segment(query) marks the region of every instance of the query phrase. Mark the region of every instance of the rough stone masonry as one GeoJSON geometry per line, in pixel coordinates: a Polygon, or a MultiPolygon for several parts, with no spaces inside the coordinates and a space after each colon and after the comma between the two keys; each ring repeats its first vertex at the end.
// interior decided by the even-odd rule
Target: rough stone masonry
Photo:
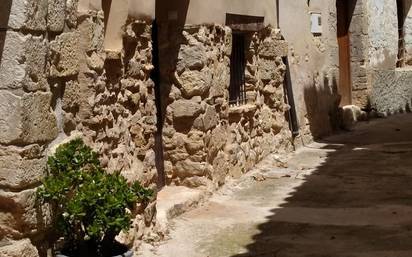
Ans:
{"type": "MultiPolygon", "coordinates": [[[[157,120],[156,111],[156,100],[162,102],[164,163],[168,184],[213,189],[223,184],[228,176],[238,176],[247,171],[270,152],[291,150],[291,137],[284,114],[289,107],[284,103],[283,80],[285,68],[281,58],[287,54],[287,43],[281,39],[279,31],[269,27],[259,32],[249,33],[248,37],[246,76],[246,87],[247,104],[239,106],[230,106],[228,97],[232,30],[222,25],[204,25],[170,28],[171,33],[159,29],[160,42],[170,42],[160,48],[160,85],[162,92],[161,99],[155,99],[155,85],[151,78],[153,67],[152,21],[129,17],[123,29],[123,49],[116,51],[105,50],[105,29],[108,13],[97,11],[78,12],[76,0],[8,0],[0,2],[0,255],[10,257],[30,257],[45,256],[48,248],[47,232],[51,222],[50,210],[37,202],[35,193],[44,175],[47,157],[52,149],[62,142],[80,136],[100,154],[102,164],[112,171],[118,170],[130,181],[138,180],[148,187],[156,187],[158,172],[156,168],[155,137],[157,120]]],[[[156,206],[153,202],[145,206],[139,206],[131,231],[122,235],[120,239],[131,247],[137,248],[142,239],[155,240],[154,225],[156,206]]]]}
{"type": "MultiPolygon", "coordinates": [[[[49,209],[37,203],[35,193],[43,176],[47,157],[51,148],[68,138],[80,135],[102,155],[101,161],[110,171],[119,170],[130,180],[140,180],[146,186],[155,187],[156,171],[154,167],[153,134],[156,122],[153,83],[149,78],[152,67],[151,26],[146,21],[129,20],[124,31],[124,51],[114,53],[104,51],[105,18],[103,11],[82,13],[77,13],[77,1],[67,0],[14,0],[0,3],[0,81],[0,256],[27,257],[43,256],[48,247],[46,237],[50,219],[49,209]]],[[[147,207],[140,207],[130,234],[123,235],[124,241],[132,246],[144,236],[147,227],[151,227],[156,205],[152,203],[147,207]]]]}
{"type": "Polygon", "coordinates": [[[159,31],[161,42],[175,42],[161,49],[160,56],[166,60],[161,66],[162,100],[161,98],[164,121],[163,135],[165,160],[165,170],[168,184],[182,185],[190,187],[205,186],[211,188],[224,184],[227,177],[239,176],[247,171],[271,152],[290,150],[291,144],[291,136],[284,114],[288,107],[284,102],[283,82],[285,67],[281,57],[287,55],[287,44],[281,37],[279,31],[269,27],[262,31],[247,34],[245,84],[246,105],[229,105],[230,57],[232,46],[232,33],[230,28],[217,25],[188,26],[173,33],[163,31],[164,24],[159,31]],[[175,71],[170,75],[169,70],[175,71]],[[176,57],[178,62],[173,61],[176,57]]]}

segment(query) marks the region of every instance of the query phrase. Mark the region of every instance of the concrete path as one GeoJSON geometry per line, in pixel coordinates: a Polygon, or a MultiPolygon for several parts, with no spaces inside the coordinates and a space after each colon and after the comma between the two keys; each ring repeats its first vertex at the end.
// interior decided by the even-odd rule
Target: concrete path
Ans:
{"type": "Polygon", "coordinates": [[[277,168],[274,156],[267,159],[253,171],[235,183],[226,186],[212,197],[206,204],[175,219],[170,234],[170,239],[143,256],[176,257],[244,257],[248,256],[279,257],[412,257],[412,115],[402,115],[359,124],[353,132],[344,133],[307,146],[291,156],[284,168],[277,168]]]}

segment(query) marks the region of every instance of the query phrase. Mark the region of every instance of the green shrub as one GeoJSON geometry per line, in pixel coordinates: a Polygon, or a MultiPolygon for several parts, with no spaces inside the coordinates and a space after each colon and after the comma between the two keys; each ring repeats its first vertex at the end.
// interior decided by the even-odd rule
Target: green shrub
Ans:
{"type": "Polygon", "coordinates": [[[80,139],[76,139],[58,147],[55,154],[48,159],[48,175],[45,179],[43,185],[38,191],[38,196],[45,202],[50,203],[53,208],[55,220],[55,228],[57,236],[63,236],[67,245],[71,247],[77,247],[85,242],[98,246],[105,242],[113,242],[116,235],[122,230],[127,230],[131,223],[131,215],[129,211],[134,207],[137,202],[146,202],[153,196],[153,190],[143,188],[138,181],[128,186],[126,179],[117,172],[108,175],[101,166],[97,154],[80,139]]]}

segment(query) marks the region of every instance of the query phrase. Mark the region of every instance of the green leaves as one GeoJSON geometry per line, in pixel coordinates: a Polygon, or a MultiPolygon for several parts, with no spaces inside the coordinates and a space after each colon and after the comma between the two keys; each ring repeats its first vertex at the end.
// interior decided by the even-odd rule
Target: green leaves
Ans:
{"type": "Polygon", "coordinates": [[[56,231],[61,233],[70,244],[79,245],[81,241],[92,240],[98,244],[109,237],[113,237],[121,231],[129,228],[131,223],[131,217],[127,209],[133,209],[137,202],[147,202],[153,195],[153,190],[144,188],[138,181],[129,186],[125,178],[118,173],[107,174],[101,166],[96,153],[89,147],[85,145],[81,139],[76,139],[59,147],[54,155],[48,159],[48,175],[45,179],[42,186],[38,191],[38,196],[44,201],[52,204],[56,217],[56,231]]]}

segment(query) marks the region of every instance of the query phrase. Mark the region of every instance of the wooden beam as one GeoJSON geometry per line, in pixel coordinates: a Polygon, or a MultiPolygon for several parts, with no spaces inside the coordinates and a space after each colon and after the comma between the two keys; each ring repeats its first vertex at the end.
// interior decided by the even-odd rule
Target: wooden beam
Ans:
{"type": "Polygon", "coordinates": [[[258,16],[240,15],[227,13],[226,16],[226,25],[230,27],[231,29],[235,31],[248,32],[254,32],[262,30],[265,26],[264,25],[264,17],[258,16]]]}

